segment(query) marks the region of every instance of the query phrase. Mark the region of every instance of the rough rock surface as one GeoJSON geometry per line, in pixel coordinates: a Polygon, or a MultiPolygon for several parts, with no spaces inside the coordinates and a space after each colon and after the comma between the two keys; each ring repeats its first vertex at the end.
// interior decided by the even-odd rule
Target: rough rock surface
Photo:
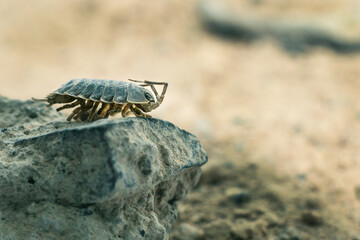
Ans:
{"type": "Polygon", "coordinates": [[[0,104],[0,229],[0,239],[112,239],[167,239],[177,216],[177,201],[183,198],[198,182],[200,175],[200,167],[207,162],[207,156],[196,137],[168,122],[152,118],[129,118],[110,120],[102,120],[91,123],[65,122],[65,117],[42,104],[29,101],[23,102],[0,97],[0,104]]]}

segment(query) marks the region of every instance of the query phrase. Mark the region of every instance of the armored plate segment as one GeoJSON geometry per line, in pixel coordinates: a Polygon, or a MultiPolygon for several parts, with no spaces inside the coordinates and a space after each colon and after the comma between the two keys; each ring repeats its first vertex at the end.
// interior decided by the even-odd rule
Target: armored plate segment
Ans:
{"type": "Polygon", "coordinates": [[[97,87],[98,86],[98,82],[93,80],[92,81],[91,80],[89,84],[79,95],[79,97],[85,99],[89,99],[89,98],[97,87]]]}
{"type": "Polygon", "coordinates": [[[65,84],[63,85],[58,89],[53,92],[59,94],[64,94],[65,92],[66,91],[70,89],[76,85],[80,80],[81,79],[74,79],[72,80],[71,80],[65,84]]]}
{"type": "Polygon", "coordinates": [[[106,83],[106,86],[102,96],[101,97],[101,102],[112,103],[115,94],[115,90],[116,84],[115,86],[116,81],[112,80],[108,80],[106,83]]]}
{"type": "Polygon", "coordinates": [[[128,88],[128,83],[120,81],[116,81],[115,84],[115,94],[113,100],[113,102],[119,104],[123,104],[127,102],[128,88]]]}
{"type": "Polygon", "coordinates": [[[70,89],[65,91],[64,94],[65,94],[76,97],[89,85],[90,81],[91,80],[85,79],[81,79],[71,88],[70,89]]]}
{"type": "Polygon", "coordinates": [[[101,96],[102,96],[106,86],[106,81],[102,80],[92,80],[97,83],[97,87],[96,88],[89,98],[91,100],[96,101],[100,101],[101,96]]]}

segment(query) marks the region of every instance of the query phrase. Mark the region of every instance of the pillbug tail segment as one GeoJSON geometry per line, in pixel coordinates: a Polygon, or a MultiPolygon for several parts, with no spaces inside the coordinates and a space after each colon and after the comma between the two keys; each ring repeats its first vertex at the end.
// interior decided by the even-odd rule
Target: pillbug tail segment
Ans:
{"type": "Polygon", "coordinates": [[[44,102],[48,102],[48,100],[49,99],[45,98],[40,99],[32,97],[32,100],[37,101],[44,102]]]}
{"type": "Polygon", "coordinates": [[[32,96],[32,100],[42,102],[46,102],[49,104],[47,106],[49,107],[53,105],[54,103],[53,102],[49,102],[49,99],[47,98],[40,99],[34,98],[32,96]]]}

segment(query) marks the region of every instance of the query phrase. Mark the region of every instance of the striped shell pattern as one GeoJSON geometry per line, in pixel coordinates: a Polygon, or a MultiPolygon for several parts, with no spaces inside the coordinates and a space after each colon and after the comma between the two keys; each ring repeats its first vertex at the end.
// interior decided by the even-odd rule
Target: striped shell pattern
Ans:
{"type": "Polygon", "coordinates": [[[65,84],[58,89],[53,92],[53,93],[61,95],[66,95],[87,100],[91,100],[96,102],[113,103],[119,104],[130,103],[149,103],[149,98],[154,100],[152,93],[148,90],[136,84],[129,82],[117,81],[113,80],[91,79],[83,78],[85,79],[74,79],[65,84]],[[147,94],[148,98],[145,98],[147,94]]]}

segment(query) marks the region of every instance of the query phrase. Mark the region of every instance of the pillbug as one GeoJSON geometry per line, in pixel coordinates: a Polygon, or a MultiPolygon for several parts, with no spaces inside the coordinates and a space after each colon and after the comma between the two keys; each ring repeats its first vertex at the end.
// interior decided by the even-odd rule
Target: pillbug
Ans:
{"type": "Polygon", "coordinates": [[[144,81],[129,79],[130,82],[96,79],[74,79],[69,81],[43,99],[39,99],[33,98],[33,100],[47,102],[49,106],[56,104],[66,104],[56,109],[58,111],[76,107],[73,111],[67,118],[68,121],[74,120],[83,121],[92,121],[112,116],[120,112],[124,118],[131,113],[138,117],[152,117],[145,112],[150,112],[159,106],[163,100],[167,89],[168,83],[162,82],[144,81]],[[161,95],[159,95],[154,85],[162,85],[163,89],[161,95]],[[155,99],[150,90],[145,89],[148,85],[155,95],[155,99]]]}

